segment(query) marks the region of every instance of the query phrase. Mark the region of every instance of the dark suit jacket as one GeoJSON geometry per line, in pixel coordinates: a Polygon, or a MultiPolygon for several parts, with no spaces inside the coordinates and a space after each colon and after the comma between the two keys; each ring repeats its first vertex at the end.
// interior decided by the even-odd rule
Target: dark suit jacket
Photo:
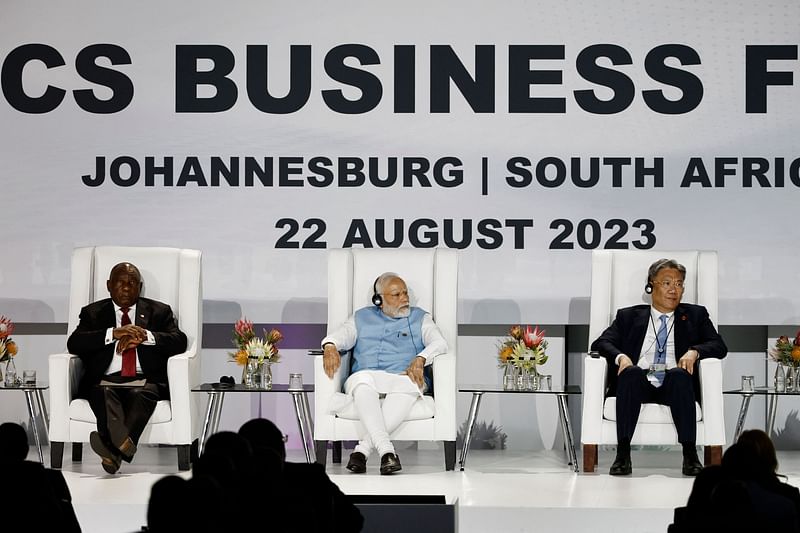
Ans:
{"type": "MultiPolygon", "coordinates": [[[[638,362],[645,336],[650,325],[650,305],[643,304],[618,310],[614,321],[591,346],[591,351],[597,351],[608,360],[608,396],[615,396],[618,367],[615,362],[616,356],[622,353],[630,357],[635,366],[638,362]]],[[[703,306],[680,303],[675,310],[673,331],[675,346],[675,353],[677,360],[690,348],[698,351],[700,359],[711,357],[716,358],[724,358],[727,353],[727,347],[710,320],[707,310],[703,306]]],[[[695,397],[699,399],[699,375],[696,368],[693,376],[695,397]]]]}
{"type": "MultiPolygon", "coordinates": [[[[87,305],[81,310],[79,323],[75,331],[69,337],[67,345],[70,353],[78,355],[83,362],[85,371],[79,382],[78,396],[87,399],[92,388],[100,381],[115,355],[116,343],[105,345],[106,330],[117,325],[113,301],[109,298],[87,305]]],[[[149,382],[167,384],[167,361],[170,356],[184,352],[187,345],[186,335],[180,331],[170,306],[154,300],[140,297],[136,305],[136,316],[133,323],[152,332],[156,342],[151,346],[140,344],[137,348],[137,353],[143,374],[149,382]]]]}

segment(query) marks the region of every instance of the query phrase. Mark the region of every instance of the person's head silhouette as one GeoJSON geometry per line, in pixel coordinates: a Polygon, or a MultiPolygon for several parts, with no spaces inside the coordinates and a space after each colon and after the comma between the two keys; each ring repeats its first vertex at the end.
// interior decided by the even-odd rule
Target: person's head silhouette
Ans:
{"type": "Polygon", "coordinates": [[[10,422],[0,424],[0,462],[8,464],[11,463],[24,461],[28,455],[29,447],[27,435],[25,430],[21,425],[10,422]]]}

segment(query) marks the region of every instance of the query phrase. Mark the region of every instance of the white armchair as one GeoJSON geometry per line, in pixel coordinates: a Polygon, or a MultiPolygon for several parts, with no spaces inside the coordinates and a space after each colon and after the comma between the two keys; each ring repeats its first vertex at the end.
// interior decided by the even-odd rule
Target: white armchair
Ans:
{"type": "MultiPolygon", "coordinates": [[[[457,254],[454,250],[440,249],[422,250],[412,249],[377,250],[344,249],[330,251],[328,255],[328,331],[335,329],[358,309],[370,305],[374,281],[383,272],[390,271],[398,273],[407,283],[411,296],[411,303],[430,312],[448,344],[449,352],[437,356],[432,363],[434,379],[434,397],[425,396],[417,402],[406,421],[390,436],[394,440],[424,440],[444,442],[446,470],[453,470],[455,465],[456,413],[457,280],[458,274],[457,254]]],[[[324,373],[321,355],[315,358],[315,421],[314,434],[318,462],[325,464],[327,456],[327,441],[358,440],[360,432],[360,423],[353,409],[334,414],[330,411],[329,402],[334,392],[340,392],[350,367],[350,353],[343,355],[341,365],[331,381],[324,373]]],[[[334,454],[334,460],[341,460],[340,454],[334,454]]]]}
{"type": "MultiPolygon", "coordinates": [[[[68,334],[76,328],[81,307],[109,296],[106,284],[111,268],[117,263],[127,261],[138,266],[144,282],[142,295],[170,305],[181,329],[187,336],[187,352],[169,358],[167,369],[171,399],[159,401],[141,438],[140,443],[168,444],[177,446],[179,470],[188,470],[190,466],[189,451],[192,442],[199,432],[197,403],[190,391],[200,380],[200,346],[202,334],[202,318],[201,253],[196,250],[171,248],[98,246],[75,249],[72,256],[68,334]]],[[[96,419],[87,400],[75,398],[79,379],[82,372],[82,362],[77,356],[65,353],[50,355],[49,360],[51,467],[61,468],[64,442],[72,442],[72,461],[81,461],[82,442],[88,442],[90,432],[96,429],[96,419]]]]}
{"type": "MultiPolygon", "coordinates": [[[[650,297],[644,291],[649,265],[661,258],[672,258],[687,268],[686,287],[682,301],[707,307],[712,322],[716,322],[718,309],[718,266],[717,253],[713,251],[610,251],[593,251],[589,338],[589,345],[611,324],[619,308],[650,302],[650,297]]],[[[605,398],[608,367],[605,358],[587,356],[585,360],[583,390],[583,403],[581,440],[583,445],[584,472],[593,472],[597,463],[599,444],[616,444],[616,397],[605,398]]],[[[705,464],[719,464],[722,447],[725,443],[721,359],[708,358],[701,361],[699,367],[701,401],[697,406],[697,444],[705,445],[705,464]]],[[[632,442],[635,445],[678,445],[678,438],[668,406],[655,404],[643,404],[632,442]]]]}

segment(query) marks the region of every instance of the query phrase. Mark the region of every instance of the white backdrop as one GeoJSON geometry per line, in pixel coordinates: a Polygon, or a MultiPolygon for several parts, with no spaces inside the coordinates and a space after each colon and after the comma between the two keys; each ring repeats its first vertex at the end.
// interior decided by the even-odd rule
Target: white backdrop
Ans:
{"type": "MultiPolygon", "coordinates": [[[[461,323],[587,323],[590,266],[589,247],[606,245],[614,229],[603,229],[595,242],[590,231],[582,248],[577,229],[619,218],[630,226],[621,242],[649,242],[633,224],[640,219],[652,220],[656,249],[717,249],[720,257],[720,324],[792,324],[800,321],[795,243],[799,236],[796,207],[797,188],[788,175],[797,150],[798,88],[790,85],[768,87],[766,113],[745,112],[748,45],[798,46],[798,2],[621,2],[359,2],[189,1],[120,3],[5,0],[0,8],[0,56],[4,88],[0,98],[0,224],[4,249],[0,255],[0,311],[19,321],[65,321],[69,258],[73,246],[104,243],[170,245],[203,249],[206,300],[239,303],[243,312],[256,321],[324,322],[324,307],[287,317],[287,302],[325,299],[324,250],[275,248],[286,227],[275,227],[281,218],[322,220],[327,228],[320,238],[329,248],[342,246],[353,219],[363,219],[375,243],[374,220],[402,221],[406,229],[402,246],[410,246],[407,227],[416,219],[433,219],[442,246],[444,219],[468,220],[534,220],[516,247],[513,228],[501,228],[502,245],[486,250],[473,239],[461,254],[461,323]],[[85,185],[80,176],[95,174],[96,158],[131,157],[144,167],[146,158],[173,157],[176,184],[187,157],[194,156],[210,182],[211,157],[232,158],[298,157],[301,186],[272,186],[199,186],[197,177],[182,187],[165,185],[163,176],[125,188],[107,180],[97,188],[85,185]],[[459,158],[464,182],[456,187],[311,187],[308,181],[310,158],[377,157],[384,175],[388,157],[459,158]],[[176,46],[215,45],[228,49],[236,61],[228,78],[238,86],[238,100],[229,110],[212,113],[176,111],[176,46]],[[582,173],[588,173],[589,158],[641,158],[648,167],[663,158],[663,187],[656,187],[651,176],[636,188],[632,164],[622,171],[621,187],[613,187],[610,167],[603,165],[597,186],[579,189],[568,180],[558,187],[509,187],[506,163],[512,157],[582,159],[582,173]],[[471,76],[475,76],[476,46],[492,45],[494,104],[492,111],[478,114],[451,82],[449,112],[431,113],[431,46],[449,45],[471,76]],[[247,45],[269,45],[269,93],[281,97],[289,90],[289,46],[311,45],[311,90],[307,103],[294,113],[262,113],[247,98],[247,45]],[[530,69],[561,71],[561,81],[529,86],[530,96],[564,98],[564,113],[518,113],[509,110],[509,58],[511,46],[562,45],[564,59],[531,60],[530,69]],[[380,63],[361,66],[354,57],[343,62],[378,79],[383,91],[376,108],[360,114],[337,114],[323,101],[323,90],[342,89],[346,99],[360,100],[361,91],[331,78],[325,71],[326,53],[344,44],[360,44],[374,51],[380,63]],[[75,57],[96,44],[111,44],[129,53],[131,64],[96,63],[129,78],[134,92],[129,104],[115,113],[99,114],[80,109],[71,91],[90,88],[98,99],[111,99],[112,90],[79,75],[75,57]],[[653,79],[644,66],[647,54],[664,44],[678,44],[700,56],[700,65],[682,65],[674,57],[665,63],[700,80],[704,94],[694,109],[673,116],[651,110],[641,92],[660,89],[670,101],[685,97],[682,91],[653,79]],[[633,101],[623,110],[609,114],[590,113],[579,106],[573,92],[590,89],[603,101],[620,95],[590,80],[575,65],[582,50],[607,43],[629,53],[631,64],[612,65],[607,57],[595,61],[633,83],[633,101]],[[20,80],[28,98],[39,98],[49,85],[67,90],[62,102],[51,111],[36,114],[17,110],[11,94],[18,48],[35,43],[46,45],[63,57],[65,65],[48,69],[37,59],[26,63],[20,80]],[[765,173],[770,186],[744,187],[740,162],[743,157],[783,158],[785,186],[777,187],[774,171],[765,173]],[[680,186],[690,157],[701,158],[714,184],[714,158],[734,158],[722,187],[680,186]],[[415,86],[415,112],[395,113],[395,82],[415,86]],[[415,79],[395,72],[397,46],[414,45],[415,79]],[[563,226],[549,227],[560,218],[577,227],[566,239],[574,249],[550,249],[563,226]],[[482,195],[482,158],[486,158],[486,195],[482,195]]],[[[767,70],[798,73],[797,60],[770,60],[767,70]]],[[[198,96],[214,97],[213,87],[200,86],[198,96]]],[[[212,61],[200,60],[197,71],[214,69],[212,61]]],[[[302,228],[293,240],[303,242],[311,232],[302,228]]]]}

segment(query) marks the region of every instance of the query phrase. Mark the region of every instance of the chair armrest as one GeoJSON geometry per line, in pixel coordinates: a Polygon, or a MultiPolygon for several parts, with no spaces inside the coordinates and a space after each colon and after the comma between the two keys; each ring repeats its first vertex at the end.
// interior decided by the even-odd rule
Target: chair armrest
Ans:
{"type": "Polygon", "coordinates": [[[69,406],[71,401],[77,393],[78,383],[83,371],[83,363],[77,356],[67,353],[49,355],[48,370],[50,406],[50,417],[49,438],[54,441],[61,442],[69,441],[70,437],[69,430],[69,406]]]}
{"type": "Polygon", "coordinates": [[[341,354],[341,364],[334,374],[333,379],[328,378],[324,371],[323,360],[323,355],[314,355],[314,384],[315,388],[314,395],[314,416],[315,424],[321,423],[325,416],[331,417],[328,407],[331,396],[336,392],[342,392],[343,385],[350,367],[350,352],[341,354]]]}
{"type": "Polygon", "coordinates": [[[607,361],[601,357],[597,358],[588,356],[584,360],[584,377],[582,393],[581,443],[596,444],[602,441],[602,425],[607,375],[607,361]]]}
{"type": "Polygon", "coordinates": [[[456,440],[458,422],[456,408],[457,385],[456,380],[456,355],[453,350],[446,353],[437,355],[432,362],[434,378],[435,424],[435,440],[447,440],[452,441],[456,440]]]}
{"type": "Polygon", "coordinates": [[[199,435],[199,428],[197,412],[197,400],[190,391],[192,387],[199,384],[200,379],[199,372],[199,359],[194,352],[186,352],[169,357],[167,364],[167,372],[169,383],[171,412],[174,431],[173,436],[173,442],[183,444],[190,444],[194,437],[199,435]]]}
{"type": "Polygon", "coordinates": [[[700,360],[699,373],[701,402],[705,433],[705,445],[726,445],[726,440],[724,421],[724,408],[722,374],[722,360],[715,358],[708,358],[700,360]]]}

